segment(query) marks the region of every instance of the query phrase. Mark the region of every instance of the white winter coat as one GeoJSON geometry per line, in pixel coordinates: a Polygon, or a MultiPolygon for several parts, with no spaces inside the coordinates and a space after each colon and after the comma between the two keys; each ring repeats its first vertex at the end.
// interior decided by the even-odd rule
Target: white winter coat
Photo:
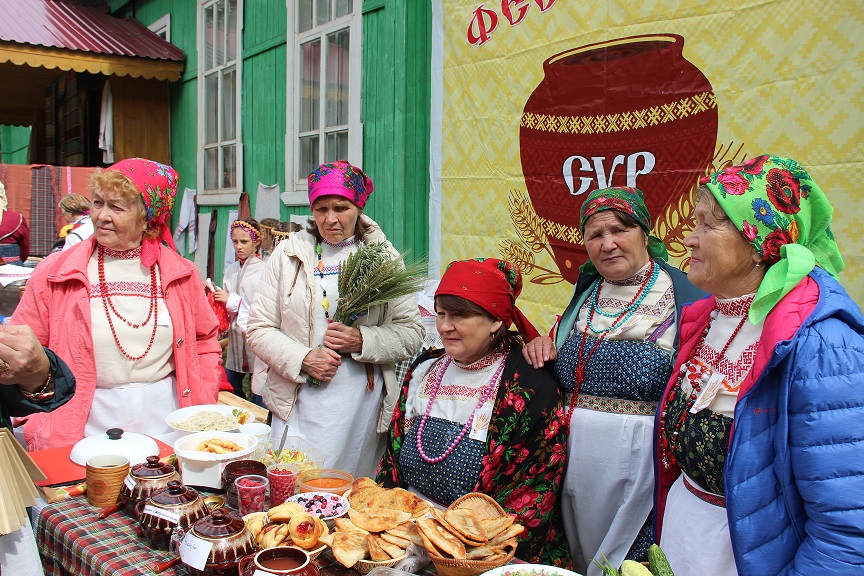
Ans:
{"type": "MultiPolygon", "coordinates": [[[[246,337],[254,353],[270,367],[262,396],[267,407],[287,423],[301,386],[309,377],[302,370],[302,363],[307,354],[321,343],[311,341],[313,318],[312,312],[316,237],[304,230],[292,234],[275,248],[261,277],[252,306],[246,337]]],[[[378,433],[386,432],[401,388],[396,376],[394,363],[413,357],[420,349],[424,336],[416,298],[411,295],[371,309],[368,314],[357,319],[354,326],[360,329],[363,341],[362,352],[350,354],[356,362],[380,364],[385,390],[378,421],[378,433]]],[[[398,255],[377,224],[365,215],[360,216],[370,228],[365,238],[365,242],[386,242],[393,255],[398,255]]]]}

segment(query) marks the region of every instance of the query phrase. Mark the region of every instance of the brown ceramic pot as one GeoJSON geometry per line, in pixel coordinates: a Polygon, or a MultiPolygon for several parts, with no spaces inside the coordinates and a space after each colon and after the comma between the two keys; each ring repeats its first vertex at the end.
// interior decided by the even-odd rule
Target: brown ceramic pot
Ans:
{"type": "Polygon", "coordinates": [[[196,521],[191,530],[191,534],[196,537],[212,544],[205,568],[201,570],[188,566],[189,573],[193,576],[237,576],[240,558],[255,553],[257,546],[252,535],[246,528],[245,523],[238,513],[225,508],[215,509],[210,515],[196,521]]]}
{"type": "Polygon", "coordinates": [[[121,505],[126,512],[138,519],[135,509],[138,502],[146,500],[156,491],[167,487],[168,482],[181,480],[180,475],[172,465],[160,462],[158,456],[148,456],[146,462],[132,467],[121,490],[120,501],[121,505]]]}
{"type": "Polygon", "coordinates": [[[239,569],[240,576],[251,576],[261,574],[265,574],[277,576],[319,576],[319,570],[317,565],[307,552],[297,547],[291,546],[277,546],[279,547],[265,549],[258,552],[253,556],[246,556],[240,560],[239,569]]]}
{"type": "Polygon", "coordinates": [[[148,540],[153,548],[160,550],[171,550],[171,539],[175,531],[185,532],[197,521],[208,514],[208,508],[196,490],[187,487],[178,481],[173,480],[168,482],[167,487],[156,491],[147,500],[141,501],[136,505],[136,513],[139,519],[144,535],[148,540]]]}

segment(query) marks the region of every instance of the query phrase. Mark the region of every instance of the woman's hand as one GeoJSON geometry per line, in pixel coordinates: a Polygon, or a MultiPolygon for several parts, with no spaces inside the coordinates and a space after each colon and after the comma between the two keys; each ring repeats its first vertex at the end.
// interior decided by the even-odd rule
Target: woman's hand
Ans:
{"type": "Polygon", "coordinates": [[[326,347],[320,347],[310,351],[303,360],[302,365],[303,371],[312,377],[324,382],[328,382],[332,379],[341,363],[341,358],[338,353],[326,347]]]}
{"type": "Polygon", "coordinates": [[[528,363],[535,368],[539,368],[543,367],[545,362],[557,360],[557,352],[553,340],[547,336],[540,336],[525,345],[522,351],[523,356],[528,363]]]}
{"type": "Polygon", "coordinates": [[[214,292],[214,300],[225,303],[227,303],[229,298],[229,292],[217,288],[214,292]]]}
{"type": "Polygon", "coordinates": [[[32,329],[25,325],[1,325],[0,330],[0,384],[17,385],[26,392],[33,392],[39,388],[46,382],[50,366],[48,358],[42,346],[32,329]]]}
{"type": "Polygon", "coordinates": [[[361,352],[363,341],[361,331],[357,328],[348,326],[338,322],[331,322],[324,334],[324,344],[332,350],[349,353],[361,352]]]}

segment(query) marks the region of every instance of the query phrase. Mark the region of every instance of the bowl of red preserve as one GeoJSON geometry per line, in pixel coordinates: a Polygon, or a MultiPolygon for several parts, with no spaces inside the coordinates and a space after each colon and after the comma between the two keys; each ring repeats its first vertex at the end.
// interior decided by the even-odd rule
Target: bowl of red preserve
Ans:
{"type": "Polygon", "coordinates": [[[230,506],[236,509],[238,505],[236,487],[234,482],[238,477],[246,475],[256,475],[267,476],[267,466],[259,461],[253,460],[238,460],[227,464],[222,473],[222,488],[225,492],[226,503],[230,506]]]}
{"type": "Polygon", "coordinates": [[[319,571],[317,566],[306,551],[294,546],[279,546],[262,550],[251,556],[246,556],[241,559],[239,565],[239,575],[244,576],[250,576],[262,574],[304,576],[319,576],[319,571]]]}

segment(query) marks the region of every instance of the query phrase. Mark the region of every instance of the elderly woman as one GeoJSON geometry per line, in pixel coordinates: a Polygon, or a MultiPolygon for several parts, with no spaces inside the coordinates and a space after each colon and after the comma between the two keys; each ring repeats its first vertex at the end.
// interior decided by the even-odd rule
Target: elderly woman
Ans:
{"type": "Polygon", "coordinates": [[[146,159],[126,159],[92,176],[93,198],[91,214],[96,233],[71,249],[50,255],[35,269],[11,322],[30,325],[43,345],[51,348],[72,367],[77,381],[77,393],[67,404],[49,414],[33,414],[26,423],[25,434],[29,450],[72,445],[84,436],[101,433],[112,427],[154,435],[173,432],[164,419],[175,408],[216,402],[220,375],[221,347],[216,339],[217,323],[204,294],[203,285],[194,266],[175,252],[168,228],[178,177],[173,168],[146,159]]]}
{"type": "Polygon", "coordinates": [[[724,170],[704,181],[695,211],[696,227],[684,243],[692,250],[689,279],[713,295],[683,310],[680,353],[662,401],[657,430],[658,446],[657,526],[659,539],[677,576],[752,574],[862,574],[864,559],[864,316],[835,278],[844,265],[829,227],[833,210],[822,191],[802,166],[791,159],[763,155],[724,170]]]}
{"type": "Polygon", "coordinates": [[[488,494],[527,528],[515,553],[520,559],[537,563],[569,566],[569,556],[560,523],[560,508],[556,503],[565,461],[564,407],[562,397],[551,375],[528,365],[521,357],[521,336],[507,331],[514,322],[522,335],[538,335],[514,304],[523,286],[520,271],[508,262],[493,258],[453,262],[446,270],[435,293],[436,323],[444,348],[421,354],[408,372],[390,430],[390,440],[378,472],[378,481],[387,487],[405,487],[444,507],[468,492],[477,491],[488,494]]]}
{"type": "Polygon", "coordinates": [[[669,378],[678,343],[677,320],[682,305],[705,295],[689,283],[684,273],[666,264],[667,252],[661,240],[650,235],[651,220],[640,189],[621,187],[591,191],[581,208],[581,230],[590,260],[583,267],[573,295],[558,325],[555,341],[545,336],[529,342],[522,354],[536,368],[552,360],[559,385],[570,397],[568,463],[561,497],[565,526],[576,571],[593,575],[602,573],[593,560],[603,561],[603,554],[616,567],[626,559],[644,560],[653,538],[652,512],[654,417],[660,397],[669,378]]]}
{"type": "Polygon", "coordinates": [[[65,242],[63,246],[64,251],[88,238],[94,234],[94,226],[90,216],[91,202],[83,195],[72,193],[62,198],[58,204],[61,214],[66,222],[72,225],[72,227],[65,237],[65,242]]]}
{"type": "Polygon", "coordinates": [[[291,435],[301,437],[324,452],[325,466],[344,470],[356,476],[371,476],[384,448],[385,434],[399,391],[393,364],[418,352],[423,337],[416,300],[408,296],[371,309],[351,327],[330,320],[338,305],[339,266],[365,242],[386,242],[393,255],[398,255],[377,224],[361,212],[373,190],[372,180],[358,168],[344,161],[320,165],[308,178],[308,192],[312,215],[307,229],[293,233],[276,247],[260,280],[250,314],[247,337],[253,352],[269,367],[262,396],[272,415],[273,440],[277,445],[287,425],[291,435]],[[325,384],[319,386],[305,385],[310,376],[325,384]]]}
{"type": "Polygon", "coordinates": [[[5,186],[0,181],[0,262],[7,264],[12,264],[26,261],[29,256],[30,246],[30,238],[29,227],[22,214],[7,210],[8,202],[5,186]]]}

